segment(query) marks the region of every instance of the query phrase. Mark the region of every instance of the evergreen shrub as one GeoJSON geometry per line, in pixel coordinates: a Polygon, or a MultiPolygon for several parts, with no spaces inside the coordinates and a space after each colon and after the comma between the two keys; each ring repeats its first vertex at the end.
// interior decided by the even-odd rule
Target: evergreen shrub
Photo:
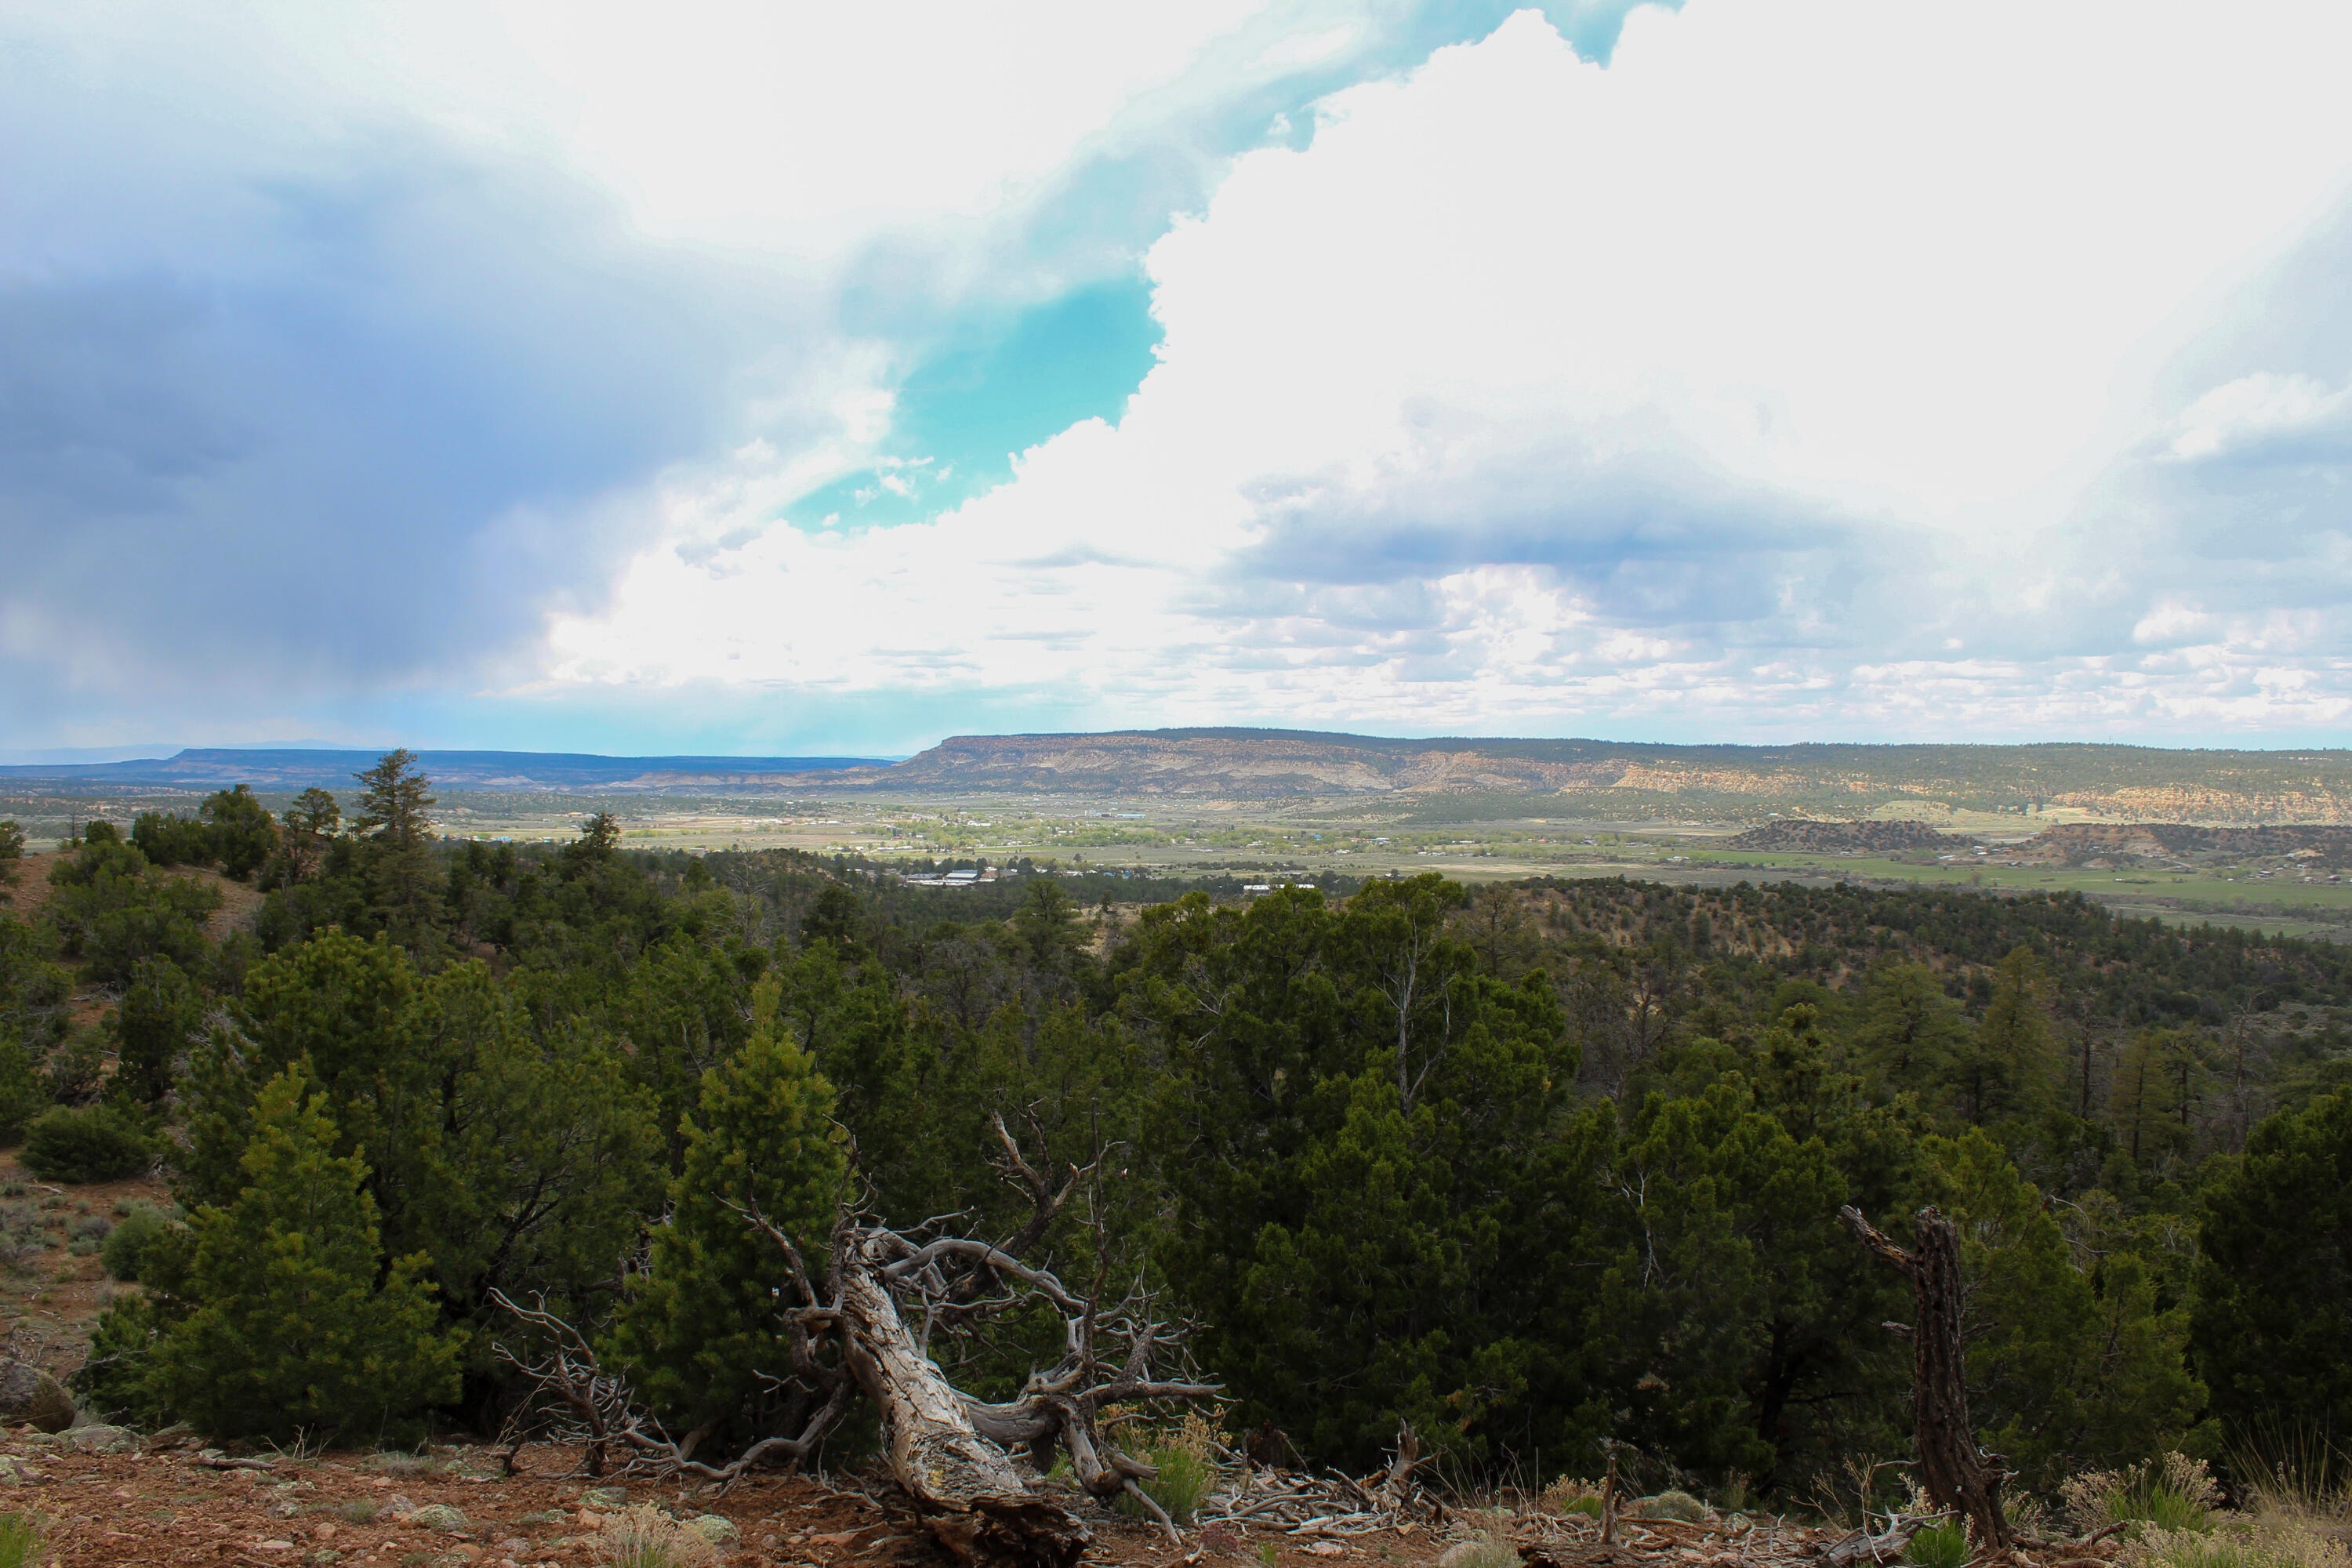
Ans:
{"type": "Polygon", "coordinates": [[[109,1276],[118,1281],[131,1282],[139,1280],[141,1262],[155,1238],[170,1231],[171,1222],[162,1212],[150,1205],[132,1205],[119,1224],[104,1236],[100,1258],[109,1276]]]}
{"type": "Polygon", "coordinates": [[[36,1119],[27,1130],[19,1155],[26,1170],[40,1180],[75,1184],[120,1180],[145,1170],[150,1159],[148,1142],[137,1129],[106,1106],[79,1109],[56,1107],[36,1119]]]}

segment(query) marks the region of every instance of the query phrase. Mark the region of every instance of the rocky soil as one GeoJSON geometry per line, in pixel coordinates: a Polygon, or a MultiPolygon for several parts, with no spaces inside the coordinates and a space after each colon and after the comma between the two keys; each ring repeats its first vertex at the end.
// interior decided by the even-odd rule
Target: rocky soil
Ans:
{"type": "MultiPolygon", "coordinates": [[[[528,1448],[515,1475],[502,1474],[499,1451],[461,1447],[408,1454],[229,1457],[179,1432],[143,1437],[117,1427],[87,1426],[51,1437],[22,1426],[0,1437],[0,1510],[35,1521],[44,1542],[39,1562],[63,1568],[172,1563],[266,1568],[583,1568],[623,1559],[629,1540],[661,1537],[677,1568],[947,1568],[950,1561],[887,1484],[854,1477],[757,1476],[726,1489],[583,1476],[574,1449],[528,1448]]],[[[1620,1520],[1614,1542],[1602,1543],[1597,1521],[1534,1505],[1454,1508],[1411,1521],[1378,1524],[1360,1516],[1273,1528],[1234,1521],[1187,1531],[1181,1546],[1148,1525],[1071,1499],[1095,1535],[1086,1562],[1135,1568],[1397,1568],[1438,1563],[1468,1568],[1504,1553],[1544,1568],[1810,1568],[1849,1533],[1757,1515],[1620,1520]]],[[[2112,1542],[2019,1552],[2012,1568],[2102,1568],[2115,1550],[2112,1542]]]]}

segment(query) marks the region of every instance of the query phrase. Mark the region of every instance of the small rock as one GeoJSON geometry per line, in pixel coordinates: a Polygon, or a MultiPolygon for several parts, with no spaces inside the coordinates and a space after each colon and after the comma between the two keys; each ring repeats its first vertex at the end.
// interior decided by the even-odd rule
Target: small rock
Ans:
{"type": "Polygon", "coordinates": [[[136,1450],[140,1441],[136,1434],[123,1427],[102,1424],[92,1424],[72,1428],[65,1436],[69,1446],[79,1453],[92,1455],[117,1455],[136,1450]]]}
{"type": "Polygon", "coordinates": [[[75,1415],[71,1394],[54,1375],[19,1360],[0,1367],[0,1422],[28,1424],[45,1433],[61,1432],[71,1425],[75,1415]]]}
{"type": "Polygon", "coordinates": [[[0,1457],[0,1485],[12,1486],[24,1484],[26,1478],[26,1472],[16,1460],[11,1458],[0,1457]]]}
{"type": "Polygon", "coordinates": [[[462,1531],[467,1528],[467,1521],[461,1510],[445,1504],[429,1504],[408,1512],[404,1522],[415,1528],[448,1532],[462,1531]]]}
{"type": "Polygon", "coordinates": [[[626,1489],[620,1487],[608,1487],[588,1490],[580,1500],[582,1506],[605,1510],[616,1510],[626,1505],[626,1489]]]}
{"type": "Polygon", "coordinates": [[[1700,1522],[1706,1519],[1709,1511],[1704,1503],[1686,1492],[1669,1490],[1639,1500],[1634,1509],[1641,1517],[1670,1519],[1686,1522],[1700,1522]]]}

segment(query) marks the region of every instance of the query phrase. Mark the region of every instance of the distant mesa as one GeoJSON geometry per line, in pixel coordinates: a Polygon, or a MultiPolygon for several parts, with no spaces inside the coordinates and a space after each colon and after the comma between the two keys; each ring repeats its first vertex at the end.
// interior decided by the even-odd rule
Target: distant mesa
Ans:
{"type": "Polygon", "coordinates": [[[2352,752],[2188,751],[2107,744],[1970,745],[1669,745],[1575,739],[1385,738],[1308,731],[1203,728],[1095,733],[955,737],[884,771],[841,775],[830,787],[907,794],[1014,792],[1032,795],[1238,801],[1380,798],[1402,806],[1450,797],[1487,796],[1493,816],[1645,816],[1677,814],[1755,821],[1777,811],[1796,817],[1844,821],[1874,816],[1933,820],[1957,810],[2014,814],[2024,826],[2053,807],[2122,819],[2180,822],[2352,824],[2352,752]]]}
{"type": "MultiPolygon", "coordinates": [[[[1680,816],[1756,823],[1782,813],[1777,831],[1811,834],[1868,818],[1933,822],[1956,811],[2015,815],[2021,826],[2041,826],[2053,810],[2125,822],[2242,826],[2296,824],[2352,826],[2352,752],[2179,750],[2106,744],[1673,745],[1575,739],[1396,738],[1244,728],[1191,728],[1087,733],[955,736],[906,761],[853,757],[626,757],[506,752],[423,752],[423,770],[447,790],[628,793],[677,795],[962,795],[997,794],[1212,804],[1317,799],[1381,802],[1385,809],[1597,820],[1680,816]]],[[[215,789],[243,782],[266,792],[344,784],[374,757],[362,752],[188,750],[158,761],[0,767],[0,785],[68,785],[95,790],[215,789]]],[[[1852,848],[1928,847],[1927,841],[1853,838],[1852,848]]]]}
{"type": "Polygon", "coordinates": [[[1744,831],[1725,842],[1727,849],[1760,852],[1887,852],[1917,848],[1953,853],[1969,848],[1976,840],[1944,833],[1924,823],[1914,821],[1869,821],[1843,822],[1793,818],[1775,821],[1744,831]]]}

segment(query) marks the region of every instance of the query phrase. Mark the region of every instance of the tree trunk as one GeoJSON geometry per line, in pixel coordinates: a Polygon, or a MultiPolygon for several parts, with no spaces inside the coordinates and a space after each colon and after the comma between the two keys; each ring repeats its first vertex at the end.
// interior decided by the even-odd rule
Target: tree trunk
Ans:
{"type": "Polygon", "coordinates": [[[885,1446],[893,1474],[921,1508],[936,1537],[961,1562],[981,1568],[1073,1568],[1091,1539],[1082,1523],[1057,1504],[1031,1494],[1003,1449],[975,1430],[964,1400],[916,1344],[882,1276],[870,1241],[845,1247],[836,1281],[849,1365],[862,1389],[879,1410],[885,1446]]]}
{"type": "Polygon", "coordinates": [[[1998,1496],[2006,1474],[2000,1458],[1979,1450],[1968,1404],[1962,1343],[1962,1285],[1957,1226],[1931,1205],[1917,1214],[1916,1251],[1906,1251],[1874,1228],[1850,1205],[1841,1209],[1840,1218],[1872,1251],[1902,1272],[1915,1295],[1916,1325],[1887,1325],[1912,1340],[1915,1352],[1915,1424],[1922,1485],[1937,1506],[1960,1513],[1981,1551],[2006,1551],[2014,1543],[1998,1496]]]}

